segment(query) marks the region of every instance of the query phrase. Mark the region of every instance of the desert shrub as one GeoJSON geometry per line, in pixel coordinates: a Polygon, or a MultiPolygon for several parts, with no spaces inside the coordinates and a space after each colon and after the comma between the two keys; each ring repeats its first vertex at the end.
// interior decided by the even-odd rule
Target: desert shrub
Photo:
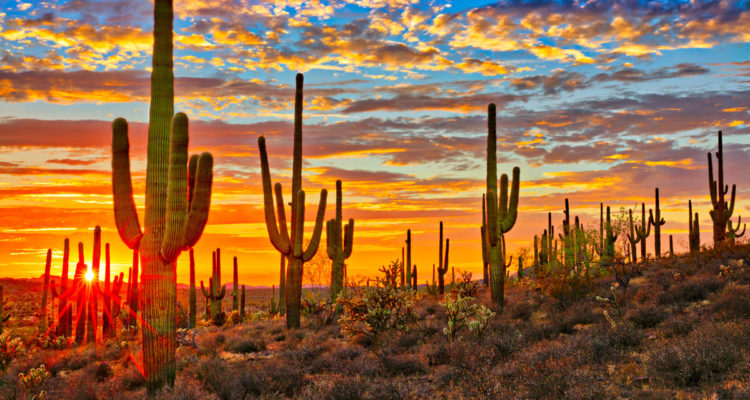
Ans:
{"type": "Polygon", "coordinates": [[[493,362],[496,363],[507,358],[522,348],[525,343],[526,339],[520,330],[514,327],[505,325],[502,329],[488,332],[484,340],[485,345],[492,350],[493,362]]]}
{"type": "Polygon", "coordinates": [[[398,336],[396,340],[396,344],[399,348],[404,350],[412,348],[420,343],[424,340],[424,336],[419,332],[414,331],[410,331],[398,336]]]}
{"type": "Polygon", "coordinates": [[[532,302],[525,299],[521,299],[523,300],[517,301],[509,302],[505,308],[508,314],[514,319],[519,319],[525,321],[527,321],[538,308],[538,304],[532,302]]]}
{"type": "Polygon", "coordinates": [[[472,273],[465,271],[463,271],[458,281],[455,286],[451,289],[450,293],[464,297],[476,297],[479,287],[478,283],[472,281],[472,273]]]}
{"type": "Polygon", "coordinates": [[[0,370],[6,372],[8,367],[13,360],[21,355],[25,352],[21,339],[17,337],[12,339],[10,332],[6,331],[0,335],[0,370]]]}
{"type": "Polygon", "coordinates": [[[720,289],[724,286],[724,282],[712,275],[707,277],[693,277],[670,287],[659,296],[659,303],[665,305],[677,305],[704,300],[712,293],[720,289]]]}
{"type": "Polygon", "coordinates": [[[239,336],[241,337],[234,337],[227,342],[226,349],[234,353],[246,354],[251,353],[262,351],[266,349],[265,342],[260,337],[255,338],[245,337],[239,336]]]}
{"type": "Polygon", "coordinates": [[[669,318],[660,325],[660,330],[665,337],[669,338],[682,336],[686,335],[692,331],[697,322],[696,318],[688,315],[680,314],[676,314],[669,318]]]}
{"type": "Polygon", "coordinates": [[[42,400],[47,398],[47,392],[42,389],[45,382],[50,375],[43,364],[36,368],[32,368],[26,373],[19,373],[19,380],[22,384],[29,400],[42,400]]]}
{"type": "Polygon", "coordinates": [[[446,342],[437,341],[437,342],[424,346],[424,353],[429,365],[434,366],[440,365],[444,365],[450,362],[451,356],[450,351],[446,342]]]}
{"type": "Polygon", "coordinates": [[[750,287],[746,285],[730,285],[721,292],[716,298],[713,305],[713,310],[727,319],[740,318],[750,318],[750,287]]]}
{"type": "Polygon", "coordinates": [[[426,372],[426,368],[423,361],[416,355],[406,353],[408,354],[398,354],[381,357],[384,375],[389,376],[400,375],[407,376],[426,372]]]}
{"type": "Polygon", "coordinates": [[[166,386],[153,396],[153,400],[213,400],[215,397],[203,389],[199,382],[191,378],[178,375],[173,388],[172,387],[166,386]]]}
{"type": "Polygon", "coordinates": [[[341,400],[360,399],[364,398],[367,383],[358,377],[353,377],[344,376],[340,377],[335,377],[331,380],[325,380],[319,381],[309,387],[302,393],[301,398],[305,399],[326,400],[341,400]]]}
{"type": "Polygon", "coordinates": [[[102,382],[112,377],[113,373],[111,366],[106,362],[102,362],[97,364],[95,374],[95,378],[97,382],[102,382]]]}
{"type": "Polygon", "coordinates": [[[627,320],[633,323],[637,327],[641,329],[649,329],[657,326],[669,316],[669,313],[662,309],[653,305],[639,305],[627,314],[627,320]]]}
{"type": "Polygon", "coordinates": [[[599,363],[617,358],[624,351],[640,345],[644,336],[632,323],[621,323],[615,329],[608,325],[599,325],[583,333],[574,336],[568,341],[563,344],[569,346],[572,352],[580,362],[594,362],[599,363]]]}
{"type": "Polygon", "coordinates": [[[486,307],[476,303],[474,297],[463,297],[459,294],[451,293],[445,296],[444,300],[441,304],[445,310],[447,319],[447,326],[443,328],[443,332],[452,342],[456,338],[461,330],[465,327],[475,338],[481,338],[490,320],[496,315],[486,307]]]}
{"type": "Polygon", "coordinates": [[[228,319],[233,325],[237,325],[242,322],[242,318],[240,313],[239,310],[234,310],[229,313],[227,320],[228,319]]]}
{"type": "Polygon", "coordinates": [[[741,357],[738,347],[737,327],[732,325],[705,324],[695,329],[688,336],[670,341],[649,352],[647,360],[647,365],[651,375],[657,380],[669,385],[682,386],[688,386],[697,385],[714,380],[729,370],[740,361],[741,357]]]}
{"type": "Polygon", "coordinates": [[[309,295],[302,299],[302,314],[306,319],[308,326],[314,329],[318,329],[326,326],[332,323],[336,314],[336,304],[309,295]]]}
{"type": "Polygon", "coordinates": [[[383,332],[394,330],[407,330],[415,322],[416,318],[413,308],[415,301],[415,293],[411,290],[386,284],[384,279],[374,286],[354,286],[349,288],[339,297],[338,301],[342,308],[341,316],[338,321],[340,325],[342,334],[349,338],[359,335],[367,336],[373,339],[383,332]]]}
{"type": "Polygon", "coordinates": [[[592,307],[585,303],[577,303],[556,314],[550,316],[551,324],[551,328],[560,333],[569,334],[574,333],[576,325],[582,325],[589,324],[600,321],[601,317],[593,312],[592,307]]]}
{"type": "Polygon", "coordinates": [[[220,327],[224,325],[227,320],[227,315],[224,311],[220,311],[213,315],[211,321],[214,326],[220,327]]]}
{"type": "Polygon", "coordinates": [[[230,363],[217,357],[205,358],[200,360],[195,371],[197,379],[202,382],[208,391],[215,394],[220,400],[229,400],[237,397],[239,389],[237,372],[230,363]]]}

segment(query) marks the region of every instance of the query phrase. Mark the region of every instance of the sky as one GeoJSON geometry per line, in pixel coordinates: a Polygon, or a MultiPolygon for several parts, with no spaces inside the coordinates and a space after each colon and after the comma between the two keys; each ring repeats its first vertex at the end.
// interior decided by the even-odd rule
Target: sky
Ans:
{"type": "MultiPolygon", "coordinates": [[[[336,179],[343,180],[344,218],[355,218],[354,252],[347,262],[349,274],[375,276],[380,266],[400,257],[407,229],[413,230],[413,256],[422,284],[438,260],[438,227],[441,220],[451,241],[450,264],[459,270],[481,272],[481,197],[485,187],[487,104],[498,106],[498,171],[509,174],[514,166],[521,167],[521,194],[518,221],[506,238],[512,253],[528,245],[546,226],[548,211],[559,227],[565,197],[585,225],[597,225],[600,201],[615,208],[653,207],[655,187],[660,188],[664,244],[672,233],[678,252],[687,247],[687,199],[700,214],[703,244],[711,242],[706,153],[716,149],[716,131],[724,130],[725,180],[738,185],[735,215],[750,214],[750,174],[743,172],[750,161],[750,3],[746,1],[483,1],[361,0],[313,1],[175,0],[175,108],[190,116],[190,153],[209,151],[214,155],[214,182],[210,218],[196,250],[198,280],[209,278],[212,248],[222,247],[224,281],[231,281],[231,257],[238,256],[240,282],[253,286],[277,284],[279,255],[269,242],[264,223],[257,137],[266,135],[274,181],[279,181],[290,198],[294,75],[305,73],[303,188],[307,193],[306,239],[310,237],[319,189],[329,189],[328,218],[332,217],[336,179]]],[[[101,224],[103,240],[112,244],[112,270],[127,272],[132,257],[114,227],[111,191],[111,120],[124,116],[130,123],[133,186],[141,219],[143,214],[153,3],[147,0],[70,0],[34,1],[0,0],[0,254],[5,254],[0,276],[35,277],[43,273],[46,248],[53,248],[53,274],[59,274],[64,237],[83,242],[90,263],[93,226],[101,224]]],[[[188,281],[186,255],[179,258],[178,282],[188,281]]],[[[325,252],[325,236],[318,251],[325,252]]]]}

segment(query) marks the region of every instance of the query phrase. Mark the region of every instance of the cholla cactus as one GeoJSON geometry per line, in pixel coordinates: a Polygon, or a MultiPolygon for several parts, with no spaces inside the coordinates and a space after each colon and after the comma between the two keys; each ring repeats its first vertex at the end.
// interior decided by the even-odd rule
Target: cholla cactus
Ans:
{"type": "Polygon", "coordinates": [[[488,324],[490,319],[496,314],[484,306],[476,303],[474,297],[464,297],[459,293],[446,295],[441,305],[445,309],[447,320],[446,326],[443,331],[450,341],[454,341],[458,336],[459,332],[464,328],[468,328],[471,333],[477,338],[481,337],[488,324]]]}
{"type": "Polygon", "coordinates": [[[18,376],[21,383],[22,383],[27,394],[27,398],[31,400],[43,400],[47,399],[47,393],[43,390],[39,391],[43,386],[46,380],[50,375],[43,363],[37,368],[32,368],[25,374],[20,372],[18,376]]]}
{"type": "Polygon", "coordinates": [[[6,372],[8,367],[13,360],[19,356],[23,355],[25,351],[21,339],[17,337],[15,338],[11,338],[10,332],[0,333],[0,369],[2,372],[6,372]]]}

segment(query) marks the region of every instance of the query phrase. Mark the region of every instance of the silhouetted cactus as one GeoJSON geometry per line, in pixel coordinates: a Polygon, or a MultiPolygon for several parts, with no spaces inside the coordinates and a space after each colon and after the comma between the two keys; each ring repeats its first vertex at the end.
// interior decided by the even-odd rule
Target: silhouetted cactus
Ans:
{"type": "Polygon", "coordinates": [[[605,235],[603,251],[600,252],[600,263],[603,265],[608,265],[613,262],[615,255],[615,243],[618,235],[614,233],[611,222],[611,211],[609,206],[607,206],[606,211],[606,222],[604,226],[605,235]]]}
{"type": "Polygon", "coordinates": [[[343,222],[342,217],[342,185],[341,180],[336,180],[336,205],[335,218],[328,220],[326,224],[327,232],[327,252],[328,258],[332,260],[331,273],[330,295],[331,303],[335,302],[340,292],[343,288],[343,275],[344,261],[350,257],[353,249],[353,242],[354,220],[350,218],[347,224],[342,227],[343,222]]]}
{"type": "Polygon", "coordinates": [[[650,235],[651,229],[651,225],[648,221],[646,217],[645,207],[645,203],[642,203],[642,211],[641,226],[636,228],[636,234],[640,242],[641,246],[641,255],[642,261],[646,261],[647,257],[646,242],[647,237],[650,235]]]}
{"type": "Polygon", "coordinates": [[[238,269],[238,260],[236,256],[233,259],[233,286],[232,297],[233,301],[232,310],[237,312],[239,308],[239,292],[238,269]]]}
{"type": "Polygon", "coordinates": [[[636,231],[634,226],[632,209],[629,209],[629,231],[626,236],[630,245],[631,258],[631,262],[636,263],[637,261],[637,244],[641,241],[640,237],[636,233],[636,231]]]}
{"type": "Polygon", "coordinates": [[[674,257],[673,236],[672,238],[672,236],[670,233],[669,238],[669,251],[670,257],[674,257]]]}
{"type": "Polygon", "coordinates": [[[51,249],[48,249],[46,254],[45,271],[43,277],[43,289],[40,312],[39,313],[39,328],[38,326],[39,333],[44,333],[48,330],[47,309],[47,305],[48,293],[50,289],[51,256],[52,252],[51,249]]]}
{"type": "Polygon", "coordinates": [[[85,333],[87,317],[87,304],[86,300],[89,289],[85,282],[85,276],[87,267],[84,261],[84,250],[83,243],[79,242],[78,245],[78,250],[79,260],[77,264],[74,277],[73,292],[77,293],[76,310],[76,318],[75,341],[78,345],[84,343],[85,339],[85,333]]]}
{"type": "Polygon", "coordinates": [[[411,285],[413,290],[416,292],[418,288],[417,279],[418,279],[417,274],[417,266],[415,265],[414,264],[411,275],[412,280],[412,284],[411,285]]]}
{"type": "Polygon", "coordinates": [[[97,343],[98,317],[99,270],[101,255],[101,228],[97,225],[94,230],[94,235],[93,252],[91,269],[93,276],[92,280],[88,284],[89,289],[88,304],[89,308],[88,312],[87,335],[87,343],[97,343]]]}
{"type": "Polygon", "coordinates": [[[697,211],[693,215],[692,208],[692,202],[693,201],[689,200],[689,237],[688,235],[689,243],[689,249],[691,253],[695,253],[700,251],[700,236],[699,215],[697,211]]]}
{"type": "Polygon", "coordinates": [[[736,238],[740,238],[740,237],[744,236],[746,227],[744,223],[742,226],[742,230],[740,233],[741,216],[739,216],[737,226],[733,227],[731,219],[727,221],[727,230],[729,239],[731,244],[734,245],[736,238]]]}
{"type": "Polygon", "coordinates": [[[401,287],[405,287],[406,285],[405,272],[405,250],[403,246],[402,247],[402,253],[400,269],[400,283],[401,287]]]}
{"type": "Polygon", "coordinates": [[[540,259],[538,241],[539,243],[539,237],[536,235],[534,235],[534,241],[533,246],[534,256],[533,263],[534,261],[533,267],[536,267],[540,265],[540,259]]]}
{"type": "Polygon", "coordinates": [[[270,299],[270,306],[269,313],[270,315],[274,315],[278,312],[278,308],[275,301],[275,285],[272,285],[272,291],[270,299]]]}
{"type": "Polygon", "coordinates": [[[494,104],[489,104],[488,109],[487,171],[486,179],[487,213],[487,244],[488,260],[490,267],[490,282],[492,303],[502,309],[504,303],[505,257],[501,248],[501,243],[505,234],[512,229],[516,221],[518,208],[520,177],[520,170],[517,166],[513,168],[513,174],[511,191],[509,197],[508,190],[508,177],[505,173],[501,175],[499,192],[498,192],[496,137],[496,108],[494,104]]]}
{"type": "Polygon", "coordinates": [[[445,290],[445,281],[444,277],[448,270],[449,260],[449,239],[446,239],[445,244],[445,253],[443,253],[443,223],[444,222],[440,221],[439,226],[439,263],[437,268],[438,282],[438,294],[443,295],[445,290]]]}
{"type": "Polygon", "coordinates": [[[524,276],[524,271],[523,258],[524,257],[520,256],[518,258],[518,266],[517,275],[518,279],[522,279],[524,276]]]}
{"type": "Polygon", "coordinates": [[[226,293],[226,286],[221,284],[221,265],[220,250],[218,247],[215,252],[212,253],[212,278],[209,279],[209,287],[206,289],[202,280],[201,281],[201,286],[202,292],[205,298],[209,299],[209,317],[216,321],[222,320],[219,316],[222,312],[222,301],[226,293]]]}
{"type": "Polygon", "coordinates": [[[116,337],[116,327],[118,318],[121,308],[122,300],[119,295],[124,279],[124,273],[122,272],[114,278],[109,294],[110,301],[111,307],[111,324],[106,336],[112,338],[116,337]]]}
{"type": "Polygon", "coordinates": [[[655,213],[649,208],[649,224],[654,226],[654,242],[655,254],[656,258],[661,258],[661,238],[660,234],[661,230],[661,226],[665,224],[664,218],[661,218],[661,212],[659,202],[659,190],[657,187],[655,190],[655,213]]]}
{"type": "Polygon", "coordinates": [[[412,271],[413,271],[412,267],[411,258],[411,232],[409,228],[407,231],[407,239],[405,240],[406,246],[406,274],[407,288],[412,287],[416,292],[416,285],[412,285],[415,281],[412,276],[412,271]]]}
{"type": "Polygon", "coordinates": [[[6,307],[9,301],[4,299],[4,290],[2,285],[0,285],[0,334],[2,334],[5,322],[9,321],[11,314],[8,312],[6,312],[6,307]]]}
{"type": "Polygon", "coordinates": [[[71,336],[72,332],[72,314],[71,305],[73,304],[68,302],[68,296],[64,297],[62,296],[68,289],[69,260],[70,244],[69,240],[67,237],[64,242],[64,246],[62,266],[60,288],[60,294],[58,297],[58,311],[56,333],[57,336],[71,336]]]}
{"type": "Polygon", "coordinates": [[[295,99],[293,159],[291,212],[292,216],[291,227],[292,233],[290,238],[287,228],[281,184],[277,183],[272,189],[269,165],[264,136],[258,137],[258,143],[261,161],[261,169],[263,186],[265,218],[267,230],[272,244],[280,253],[286,255],[289,262],[286,284],[286,316],[288,328],[299,328],[300,323],[302,274],[304,263],[311,260],[317,251],[322,230],[327,196],[327,190],[322,188],[314,229],[307,249],[303,249],[305,193],[302,189],[302,137],[303,75],[297,73],[295,99]],[[274,191],[276,196],[276,207],[273,201],[274,191]],[[278,227],[275,212],[275,208],[278,213],[278,227]]]}
{"type": "Polygon", "coordinates": [[[149,116],[145,206],[145,231],[141,231],[133,196],[130,175],[129,144],[126,120],[119,118],[113,122],[112,159],[112,175],[115,221],[121,238],[128,247],[141,250],[143,277],[141,287],[144,326],[150,327],[143,330],[143,368],[149,393],[153,393],[164,385],[172,385],[175,377],[176,322],[176,261],[181,251],[193,247],[202,234],[209,212],[212,177],[212,156],[206,152],[196,159],[196,178],[188,177],[188,119],[184,113],[174,114],[173,35],[173,9],[171,0],[156,0],[154,6],[154,35],[151,80],[151,96],[149,116]]]}
{"type": "MultiPolygon", "coordinates": [[[[243,283],[241,291],[242,290],[240,297],[240,316],[241,320],[245,320],[246,313],[245,309],[246,299],[246,291],[245,286],[243,283]]],[[[282,298],[280,298],[279,309],[280,307],[282,302],[282,298]]]]}
{"type": "Polygon", "coordinates": [[[190,247],[189,254],[189,278],[190,282],[189,295],[189,325],[192,327],[196,327],[197,313],[197,294],[196,287],[195,268],[194,249],[190,247]]]}
{"type": "Polygon", "coordinates": [[[483,272],[483,283],[485,287],[489,286],[489,278],[487,245],[486,208],[486,196],[484,193],[482,196],[482,225],[480,229],[481,239],[482,254],[483,272]]]}
{"type": "Polygon", "coordinates": [[[139,280],[140,273],[139,268],[139,253],[136,248],[133,252],[132,266],[130,270],[127,291],[126,295],[128,311],[128,328],[134,329],[137,328],[138,319],[137,315],[140,310],[139,305],[140,301],[139,280]]]}
{"type": "Polygon", "coordinates": [[[102,303],[103,308],[102,319],[102,331],[104,337],[111,337],[112,322],[115,318],[112,314],[111,288],[110,253],[110,247],[109,243],[105,243],[105,279],[102,303]]]}
{"type": "Polygon", "coordinates": [[[542,234],[540,240],[540,244],[539,257],[540,265],[547,265],[549,261],[549,247],[548,240],[549,242],[549,237],[547,229],[545,229],[542,234]]]}
{"type": "Polygon", "coordinates": [[[729,203],[726,202],[725,196],[728,192],[728,185],[724,184],[723,150],[722,131],[718,131],[718,150],[715,154],[717,159],[718,175],[718,182],[714,179],[711,152],[707,153],[708,167],[708,172],[710,195],[713,208],[710,213],[713,223],[713,230],[714,244],[717,244],[727,239],[727,226],[733,214],[735,201],[736,185],[733,184],[729,203]]]}

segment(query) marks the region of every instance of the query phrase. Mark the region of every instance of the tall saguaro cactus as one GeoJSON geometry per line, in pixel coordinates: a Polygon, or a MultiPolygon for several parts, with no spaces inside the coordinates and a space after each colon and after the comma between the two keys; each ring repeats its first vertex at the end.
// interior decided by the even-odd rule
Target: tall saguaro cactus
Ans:
{"type": "Polygon", "coordinates": [[[506,275],[504,262],[505,256],[502,250],[502,241],[505,233],[509,232],[515,224],[517,216],[519,195],[520,177],[520,170],[517,166],[513,168],[513,176],[510,197],[508,193],[508,177],[505,173],[501,175],[499,193],[497,188],[496,115],[496,104],[489,104],[488,109],[487,173],[486,178],[487,216],[487,246],[488,260],[490,267],[490,285],[492,302],[502,310],[504,299],[504,284],[506,275]]]}
{"type": "MultiPolygon", "coordinates": [[[[68,303],[68,296],[62,297],[59,298],[58,311],[58,324],[56,330],[56,336],[71,336],[72,332],[72,311],[71,306],[72,302],[68,303]]],[[[64,247],[62,267],[60,289],[61,294],[66,292],[68,288],[67,286],[69,270],[69,264],[70,242],[67,237],[64,242],[64,247]]]]}
{"type": "Polygon", "coordinates": [[[486,204],[486,196],[484,193],[482,196],[482,225],[480,229],[481,239],[482,254],[483,274],[483,283],[485,287],[489,286],[488,256],[487,249],[487,245],[486,204]]]}
{"type": "Polygon", "coordinates": [[[449,260],[449,239],[445,239],[445,252],[443,252],[443,223],[444,222],[440,221],[439,228],[439,263],[437,268],[438,280],[438,294],[443,295],[445,286],[445,279],[444,277],[448,270],[449,260]]]}
{"type": "Polygon", "coordinates": [[[141,296],[143,350],[143,367],[149,392],[153,393],[164,385],[172,385],[175,379],[176,319],[176,261],[181,251],[193,247],[200,237],[207,221],[210,203],[213,158],[207,152],[190,158],[190,164],[195,163],[196,176],[188,176],[188,120],[185,114],[174,114],[173,37],[173,13],[172,0],[154,0],[154,38],[151,80],[151,97],[149,115],[145,208],[145,230],[141,230],[133,197],[130,172],[128,127],[125,119],[117,118],[113,124],[112,154],[114,207],[116,224],[121,238],[129,248],[140,250],[142,269],[141,296]]]}
{"type": "Polygon", "coordinates": [[[637,234],[634,226],[632,209],[628,209],[629,217],[629,231],[626,236],[628,241],[630,245],[630,253],[632,263],[637,263],[637,243],[639,243],[641,239],[637,234]]]}
{"type": "Polygon", "coordinates": [[[725,196],[728,192],[728,185],[724,184],[723,150],[722,131],[718,131],[718,150],[715,154],[717,159],[718,174],[717,175],[718,181],[714,180],[712,158],[711,152],[707,153],[708,167],[708,174],[710,194],[713,209],[709,212],[713,222],[713,236],[715,245],[724,241],[727,237],[727,225],[733,214],[735,201],[736,184],[733,184],[729,203],[727,203],[725,196]]]}
{"type": "Polygon", "coordinates": [[[645,207],[645,203],[642,203],[642,209],[641,226],[636,228],[636,234],[640,242],[641,254],[642,261],[646,261],[647,257],[647,253],[646,238],[650,235],[651,229],[651,225],[648,221],[646,217],[645,207]]]}
{"type": "Polygon", "coordinates": [[[416,292],[416,285],[412,285],[415,280],[412,277],[413,267],[412,269],[411,254],[411,246],[412,242],[411,237],[411,230],[407,228],[407,239],[405,240],[406,248],[406,262],[405,266],[406,272],[406,282],[407,288],[413,287],[416,292]]]}
{"type": "Polygon", "coordinates": [[[46,333],[48,326],[47,313],[47,307],[48,293],[50,290],[50,282],[51,260],[51,256],[52,252],[51,249],[48,249],[46,255],[45,270],[44,274],[43,287],[43,291],[41,305],[39,316],[39,333],[46,333]]]}
{"type": "Polygon", "coordinates": [[[331,301],[335,301],[343,287],[343,277],[344,261],[350,257],[353,249],[353,242],[354,220],[350,218],[347,224],[343,228],[343,238],[342,235],[342,184],[341,180],[336,180],[336,205],[335,218],[328,220],[326,224],[327,234],[327,252],[328,258],[332,260],[330,294],[331,301]]]}
{"type": "Polygon", "coordinates": [[[201,281],[201,289],[205,298],[210,300],[209,311],[210,318],[219,321],[220,319],[219,315],[222,311],[222,301],[226,293],[226,286],[221,284],[221,268],[220,249],[217,249],[212,255],[212,276],[209,280],[209,286],[208,291],[205,287],[203,281],[201,281]]]}
{"type": "Polygon", "coordinates": [[[655,211],[653,212],[649,208],[649,224],[654,226],[654,242],[655,254],[656,258],[661,258],[661,226],[665,224],[665,220],[661,216],[661,212],[659,202],[659,190],[657,187],[655,190],[655,211]]]}
{"type": "Polygon", "coordinates": [[[286,217],[281,184],[277,183],[272,187],[269,165],[264,136],[258,137],[258,143],[261,161],[261,169],[263,186],[265,218],[267,230],[272,244],[280,253],[286,255],[289,262],[286,284],[286,319],[288,328],[299,328],[300,324],[301,298],[303,267],[304,263],[311,260],[317,252],[323,225],[327,195],[327,189],[321,189],[320,199],[314,229],[307,249],[303,249],[305,193],[302,189],[302,136],[303,74],[297,74],[296,81],[294,120],[293,164],[292,180],[291,223],[291,236],[287,229],[286,217]],[[276,207],[273,201],[275,191],[276,207]],[[278,226],[276,219],[276,211],[278,215],[278,226]]]}
{"type": "Polygon", "coordinates": [[[87,267],[84,261],[84,250],[83,243],[79,242],[78,245],[78,255],[79,260],[76,266],[73,285],[74,290],[77,294],[76,305],[76,318],[75,341],[78,345],[84,343],[85,339],[85,333],[87,317],[87,298],[88,286],[84,281],[87,267]]]}
{"type": "Polygon", "coordinates": [[[238,260],[236,256],[233,259],[233,286],[232,297],[233,301],[232,310],[237,312],[239,309],[239,294],[240,286],[239,288],[238,269],[238,260]]]}

